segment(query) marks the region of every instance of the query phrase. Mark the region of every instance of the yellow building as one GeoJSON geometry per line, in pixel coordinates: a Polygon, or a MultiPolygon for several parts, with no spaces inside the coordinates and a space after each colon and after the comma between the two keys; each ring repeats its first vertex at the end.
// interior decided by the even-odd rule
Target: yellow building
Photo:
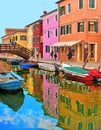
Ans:
{"type": "Polygon", "coordinates": [[[27,33],[27,44],[28,42],[27,47],[28,49],[32,50],[33,46],[33,26],[34,22],[28,25],[26,25],[27,33]]]}
{"type": "Polygon", "coordinates": [[[25,29],[11,28],[6,28],[5,31],[5,36],[4,36],[0,39],[2,39],[2,44],[6,44],[10,43],[15,42],[18,44],[22,45],[22,46],[27,48],[27,30],[25,29]]]}
{"type": "MultiPolygon", "coordinates": [[[[15,43],[20,45],[26,48],[27,48],[27,30],[25,29],[11,28],[6,28],[5,31],[5,36],[4,36],[0,39],[2,39],[2,44],[15,44],[15,43]]],[[[13,57],[11,56],[15,57],[17,57],[12,54],[6,54],[5,58],[6,57],[13,57]]]]}

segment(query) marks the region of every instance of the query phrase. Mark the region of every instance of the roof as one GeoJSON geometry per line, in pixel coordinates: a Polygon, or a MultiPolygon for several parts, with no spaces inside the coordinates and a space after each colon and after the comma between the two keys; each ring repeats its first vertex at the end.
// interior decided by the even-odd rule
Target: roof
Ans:
{"type": "Polygon", "coordinates": [[[57,4],[63,1],[64,0],[60,0],[55,3],[57,4]]]}
{"type": "Polygon", "coordinates": [[[57,9],[53,10],[44,15],[40,16],[41,18],[51,14],[57,11],[57,9]]]}
{"type": "Polygon", "coordinates": [[[33,22],[25,26],[26,27],[27,27],[38,22],[43,21],[40,19],[38,20],[33,22]]]}

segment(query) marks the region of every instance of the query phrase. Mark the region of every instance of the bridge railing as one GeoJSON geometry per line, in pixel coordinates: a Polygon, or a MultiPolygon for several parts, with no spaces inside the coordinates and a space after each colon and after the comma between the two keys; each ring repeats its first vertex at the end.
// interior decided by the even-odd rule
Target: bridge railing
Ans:
{"type": "Polygon", "coordinates": [[[28,59],[30,57],[31,51],[28,49],[18,44],[13,45],[11,44],[0,44],[0,53],[4,53],[2,52],[6,53],[10,53],[18,55],[26,59],[28,59]]]}

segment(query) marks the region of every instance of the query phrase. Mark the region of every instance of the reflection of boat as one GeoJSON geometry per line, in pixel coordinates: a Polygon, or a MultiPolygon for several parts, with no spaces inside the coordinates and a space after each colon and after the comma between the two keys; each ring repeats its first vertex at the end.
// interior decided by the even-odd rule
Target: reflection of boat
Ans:
{"type": "Polygon", "coordinates": [[[11,91],[20,89],[24,81],[24,80],[21,76],[16,73],[12,71],[5,73],[0,73],[0,88],[6,90],[10,90],[11,91]]]}
{"type": "Polygon", "coordinates": [[[0,101],[5,104],[9,106],[9,107],[15,111],[16,111],[20,108],[24,101],[24,94],[22,89],[19,89],[21,90],[11,93],[6,92],[8,91],[1,90],[0,93],[0,101]]]}
{"type": "Polygon", "coordinates": [[[20,68],[33,68],[38,66],[37,63],[20,63],[20,68]]]}

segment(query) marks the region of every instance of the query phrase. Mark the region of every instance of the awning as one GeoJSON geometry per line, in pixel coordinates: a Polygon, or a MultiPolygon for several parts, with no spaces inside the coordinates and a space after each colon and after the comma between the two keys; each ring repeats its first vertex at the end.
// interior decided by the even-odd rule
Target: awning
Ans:
{"type": "Polygon", "coordinates": [[[82,43],[84,40],[77,40],[79,41],[74,41],[62,42],[58,42],[50,46],[55,46],[53,47],[57,46],[55,47],[68,46],[72,46],[76,44],[82,43]]]}

